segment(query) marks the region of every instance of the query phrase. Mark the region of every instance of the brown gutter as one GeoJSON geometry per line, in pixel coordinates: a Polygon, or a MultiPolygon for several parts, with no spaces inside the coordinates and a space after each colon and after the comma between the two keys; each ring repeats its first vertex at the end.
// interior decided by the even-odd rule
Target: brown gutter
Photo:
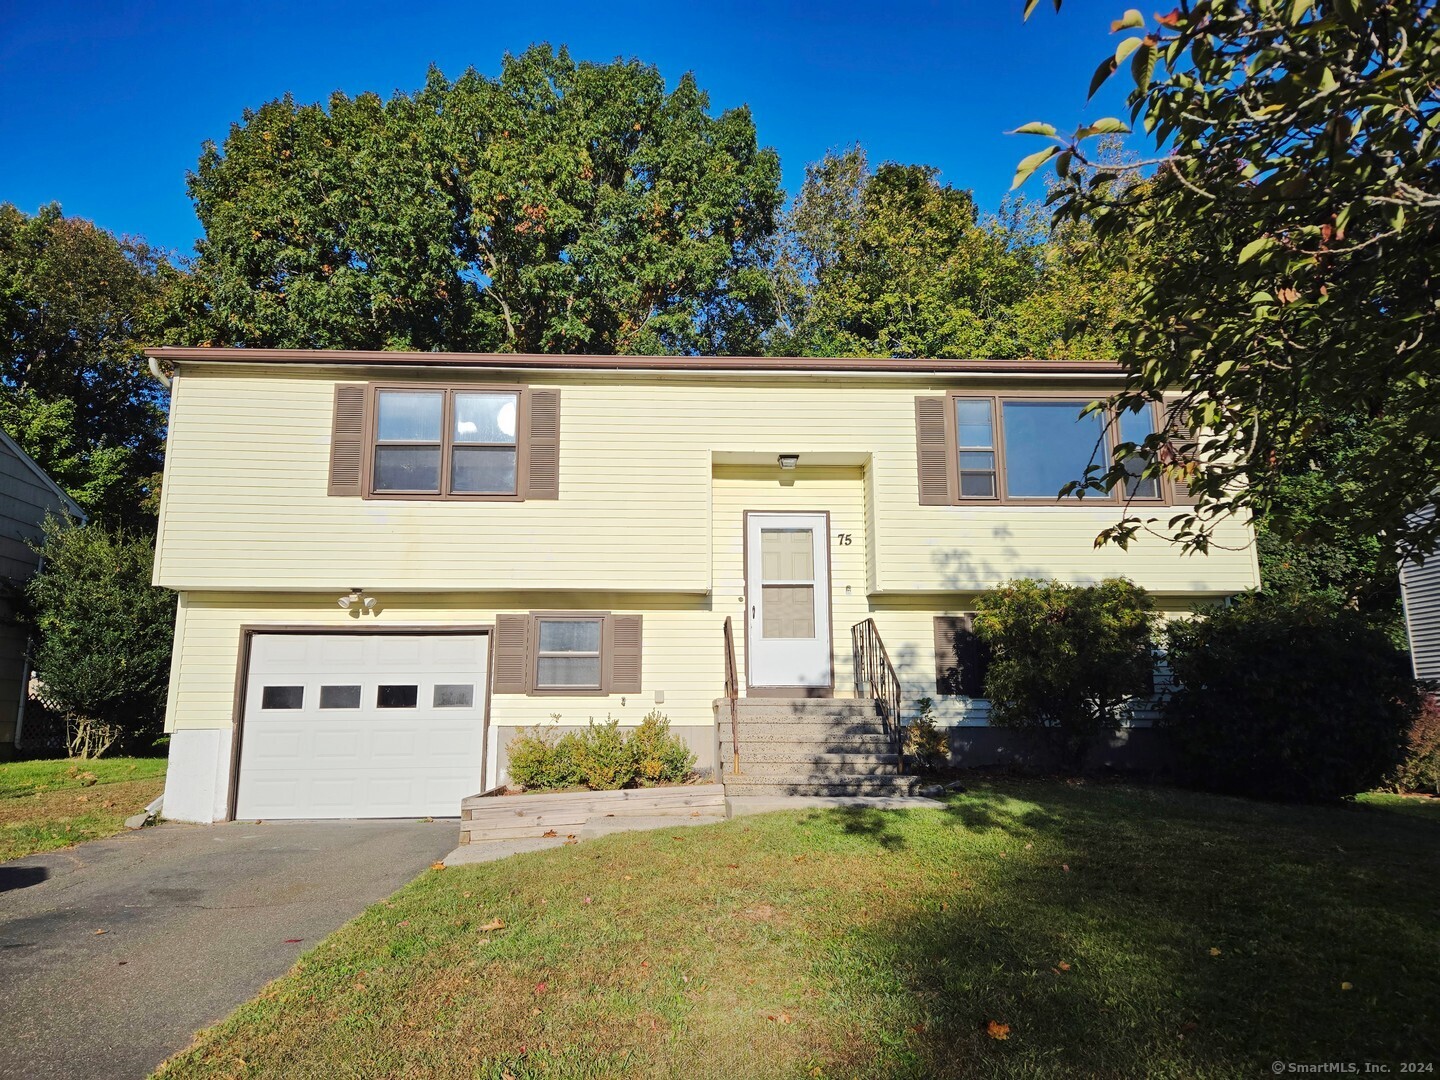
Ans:
{"type": "Polygon", "coordinates": [[[275,364],[396,367],[437,366],[477,368],[695,372],[702,371],[791,373],[795,372],[931,374],[1085,374],[1104,378],[1124,375],[1122,367],[1112,363],[1017,360],[945,359],[909,360],[877,358],[626,356],[539,354],[511,354],[359,350],[212,348],[184,348],[167,346],[145,350],[146,357],[160,361],[229,364],[275,364]]]}

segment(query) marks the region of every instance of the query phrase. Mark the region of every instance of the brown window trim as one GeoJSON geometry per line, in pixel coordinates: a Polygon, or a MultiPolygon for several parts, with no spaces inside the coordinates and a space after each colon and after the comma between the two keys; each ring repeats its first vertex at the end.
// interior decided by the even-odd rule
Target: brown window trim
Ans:
{"type": "Polygon", "coordinates": [[[614,614],[607,611],[555,610],[529,612],[528,646],[526,660],[525,695],[531,697],[607,697],[612,695],[613,675],[612,668],[615,656],[614,631],[614,614]],[[596,687],[542,687],[538,685],[539,635],[539,623],[543,619],[597,620],[601,622],[600,669],[600,685],[596,687]]]}
{"type": "MultiPolygon", "coordinates": [[[[945,393],[945,412],[947,464],[951,505],[1062,506],[1129,505],[1157,507],[1175,504],[1171,482],[1168,477],[1160,477],[1159,496],[1154,498],[1127,498],[1121,485],[1104,497],[1088,492],[1084,498],[1010,496],[1007,489],[1005,441],[1003,425],[1003,403],[1008,402],[1045,403],[1067,403],[1081,400],[1076,396],[1047,391],[972,392],[962,390],[945,393]],[[960,496],[958,428],[956,400],[980,400],[990,403],[996,471],[995,496],[960,496]]],[[[1115,447],[1120,443],[1118,423],[1113,412],[1107,411],[1108,449],[1112,463],[1115,447]]],[[[1152,430],[1160,432],[1163,419],[1160,405],[1151,402],[1152,430]]]]}
{"type": "MultiPolygon", "coordinates": [[[[362,498],[366,500],[403,501],[525,502],[529,460],[529,408],[530,386],[521,384],[417,383],[366,383],[362,498]],[[440,492],[415,492],[375,491],[374,486],[374,464],[377,442],[378,394],[386,391],[444,393],[441,434],[440,492]],[[449,493],[444,490],[449,481],[453,459],[454,441],[450,429],[453,416],[453,401],[455,393],[514,393],[517,400],[516,438],[516,490],[513,494],[499,493],[449,493]]],[[[398,444],[389,445],[435,446],[431,443],[398,444]]]]}

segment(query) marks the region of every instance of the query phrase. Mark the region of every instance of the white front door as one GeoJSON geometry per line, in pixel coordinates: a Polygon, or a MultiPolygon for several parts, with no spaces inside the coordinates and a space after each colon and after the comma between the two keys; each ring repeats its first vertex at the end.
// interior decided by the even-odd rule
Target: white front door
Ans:
{"type": "Polygon", "coordinates": [[[820,513],[749,513],[746,517],[748,619],[746,649],[749,687],[828,689],[832,687],[827,515],[820,513]]]}
{"type": "Polygon", "coordinates": [[[236,807],[237,818],[458,817],[462,798],[481,791],[488,639],[484,634],[368,633],[259,633],[253,635],[247,674],[236,807]]]}

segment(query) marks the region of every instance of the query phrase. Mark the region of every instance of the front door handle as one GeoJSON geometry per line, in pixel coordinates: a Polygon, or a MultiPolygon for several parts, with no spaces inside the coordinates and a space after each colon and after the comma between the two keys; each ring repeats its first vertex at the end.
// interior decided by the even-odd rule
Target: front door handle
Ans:
{"type": "Polygon", "coordinates": [[[751,614],[752,620],[756,618],[756,606],[752,604],[752,610],[751,614]]]}

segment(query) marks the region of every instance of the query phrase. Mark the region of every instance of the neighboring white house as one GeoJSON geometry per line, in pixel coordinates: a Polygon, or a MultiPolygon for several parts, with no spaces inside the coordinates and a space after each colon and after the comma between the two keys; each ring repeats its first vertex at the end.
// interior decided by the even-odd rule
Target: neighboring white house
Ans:
{"type": "Polygon", "coordinates": [[[16,742],[23,739],[23,722],[28,680],[28,633],[16,623],[10,595],[33,576],[40,564],[40,556],[33,546],[43,537],[42,526],[47,516],[66,516],[84,521],[84,515],[75,502],[4,432],[0,430],[0,582],[5,587],[0,590],[0,759],[14,755],[16,742]]]}
{"type": "MultiPolygon", "coordinates": [[[[1440,682],[1440,552],[1436,552],[1422,563],[1411,560],[1402,564],[1400,572],[1401,589],[1413,667],[1417,679],[1440,682]]],[[[1432,520],[1437,512],[1433,505],[1416,515],[1421,522],[1432,520]]]]}

